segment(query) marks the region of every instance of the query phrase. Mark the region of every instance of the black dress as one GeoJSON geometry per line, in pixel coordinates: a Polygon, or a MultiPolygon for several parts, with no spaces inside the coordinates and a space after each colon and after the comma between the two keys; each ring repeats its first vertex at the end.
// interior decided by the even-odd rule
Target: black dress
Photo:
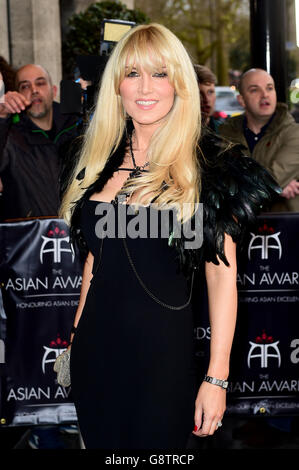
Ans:
{"type": "MultiPolygon", "coordinates": [[[[146,209],[147,233],[145,238],[126,238],[126,245],[120,237],[100,239],[95,235],[95,226],[100,217],[94,214],[99,202],[87,199],[81,212],[81,227],[89,248],[94,255],[94,273],[84,307],[72,345],[71,364],[72,391],[80,428],[86,448],[125,449],[185,449],[188,438],[194,427],[194,416],[197,387],[197,374],[194,355],[193,314],[189,301],[191,284],[178,268],[177,252],[169,246],[168,238],[150,238],[150,208],[146,209]],[[134,268],[130,263],[126,246],[133,263],[134,268]],[[174,309],[169,307],[181,307],[186,304],[184,308],[174,309]],[[137,276],[141,278],[142,286],[137,276]]],[[[114,212],[117,232],[117,206],[110,205],[114,212]]],[[[135,216],[127,214],[127,226],[132,222],[135,216]]]]}
{"type": "MultiPolygon", "coordinates": [[[[94,234],[100,216],[94,213],[99,203],[88,200],[92,194],[101,192],[107,182],[122,164],[127,143],[126,132],[119,147],[108,160],[104,169],[75,205],[72,217],[71,236],[84,250],[85,244],[94,255],[93,277],[72,346],[71,363],[72,391],[85,448],[127,449],[184,449],[194,426],[195,401],[198,388],[193,335],[193,312],[189,300],[191,286],[179,266],[186,272],[204,265],[204,261],[219,263],[218,258],[228,265],[224,251],[225,232],[236,242],[241,242],[248,227],[253,225],[263,205],[279,195],[281,190],[266,170],[251,158],[243,156],[238,145],[224,150],[227,144],[215,135],[203,134],[199,156],[201,171],[201,201],[203,205],[203,247],[196,250],[186,250],[180,237],[170,246],[168,238],[150,236],[151,208],[146,209],[147,238],[126,237],[125,245],[121,237],[100,239],[94,234]],[[186,305],[182,309],[167,308],[186,305]]],[[[132,214],[126,218],[128,228],[132,226],[132,214]]],[[[78,180],[84,179],[84,168],[77,176],[78,180]]],[[[118,217],[115,216],[115,232],[118,233],[118,217]]]]}

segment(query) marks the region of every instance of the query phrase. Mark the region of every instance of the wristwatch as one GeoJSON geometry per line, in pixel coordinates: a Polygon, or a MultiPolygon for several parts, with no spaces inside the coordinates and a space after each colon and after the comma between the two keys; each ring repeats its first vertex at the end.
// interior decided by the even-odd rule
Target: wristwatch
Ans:
{"type": "Polygon", "coordinates": [[[224,389],[227,389],[228,387],[228,381],[219,379],[205,375],[204,377],[204,381],[205,381],[212,384],[219,386],[224,389]]]}

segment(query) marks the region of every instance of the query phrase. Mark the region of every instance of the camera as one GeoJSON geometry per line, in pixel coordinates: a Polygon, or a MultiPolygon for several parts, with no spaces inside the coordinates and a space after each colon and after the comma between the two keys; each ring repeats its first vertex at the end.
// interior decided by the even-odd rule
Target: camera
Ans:
{"type": "Polygon", "coordinates": [[[64,114],[77,114],[83,117],[83,121],[88,121],[90,113],[94,103],[95,95],[100,80],[103,73],[110,54],[115,45],[130,29],[137,24],[134,22],[111,19],[106,19],[102,21],[101,30],[101,38],[99,48],[99,55],[82,55],[76,57],[76,67],[74,71],[74,80],[62,80],[60,84],[60,111],[64,114]]]}

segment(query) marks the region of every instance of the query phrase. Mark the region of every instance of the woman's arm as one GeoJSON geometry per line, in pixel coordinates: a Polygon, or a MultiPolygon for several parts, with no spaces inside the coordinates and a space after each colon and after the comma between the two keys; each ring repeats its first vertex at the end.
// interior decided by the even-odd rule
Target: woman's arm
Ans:
{"type": "MultiPolygon", "coordinates": [[[[222,262],[218,265],[211,263],[207,263],[205,268],[209,303],[209,312],[211,331],[210,358],[207,375],[224,380],[228,379],[229,371],[229,363],[232,344],[235,329],[237,310],[237,293],[236,278],[237,274],[236,253],[236,246],[229,235],[225,235],[225,254],[229,263],[229,268],[222,262]]],[[[226,405],[226,391],[218,386],[204,381],[200,387],[196,400],[195,423],[194,434],[200,436],[205,436],[213,434],[216,430],[217,422],[221,420],[225,411],[226,405]]]]}
{"type": "MultiPolygon", "coordinates": [[[[94,257],[91,252],[89,252],[85,261],[82,278],[82,282],[79,302],[74,321],[73,326],[77,327],[84,307],[87,294],[90,284],[92,277],[93,277],[92,272],[94,257]]],[[[75,333],[71,333],[70,342],[71,344],[75,333]]]]}

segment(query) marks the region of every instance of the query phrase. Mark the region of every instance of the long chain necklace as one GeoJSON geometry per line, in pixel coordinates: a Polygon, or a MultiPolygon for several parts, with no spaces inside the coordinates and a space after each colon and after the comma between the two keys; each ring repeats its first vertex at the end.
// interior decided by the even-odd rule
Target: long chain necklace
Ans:
{"type": "MultiPolygon", "coordinates": [[[[141,278],[137,270],[130,253],[124,236],[122,233],[121,237],[124,247],[126,253],[130,264],[133,271],[139,283],[145,292],[157,303],[166,308],[173,310],[181,310],[185,308],[190,304],[192,297],[194,278],[194,271],[193,271],[191,280],[190,293],[187,301],[182,305],[176,306],[170,305],[162,301],[153,294],[147,287],[141,278]]],[[[130,134],[129,144],[130,142],[130,150],[133,163],[135,169],[130,173],[130,177],[133,178],[140,176],[145,169],[149,164],[147,161],[143,166],[137,166],[134,156],[132,145],[132,138],[130,134]]]]}
{"type": "Polygon", "coordinates": [[[130,135],[129,139],[130,151],[134,168],[135,169],[131,172],[130,173],[130,177],[133,178],[137,177],[141,175],[143,171],[148,171],[144,169],[148,166],[149,166],[149,162],[147,162],[143,165],[141,166],[137,166],[134,155],[133,151],[132,140],[132,135],[130,135]]]}

